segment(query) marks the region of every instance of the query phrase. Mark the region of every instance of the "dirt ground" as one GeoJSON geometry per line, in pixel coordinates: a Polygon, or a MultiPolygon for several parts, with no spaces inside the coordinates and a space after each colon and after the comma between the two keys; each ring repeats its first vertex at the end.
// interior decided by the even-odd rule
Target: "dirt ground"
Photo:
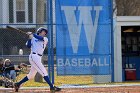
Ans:
{"type": "MultiPolygon", "coordinates": [[[[123,86],[121,87],[101,87],[95,88],[97,87],[91,88],[65,88],[61,90],[63,91],[57,92],[55,93],[140,93],[140,86],[125,86],[127,87],[123,86]]],[[[18,93],[52,93],[47,89],[20,89],[18,93]]],[[[4,89],[0,89],[0,93],[14,93],[14,90],[13,89],[9,89],[3,88],[4,89]]]]}

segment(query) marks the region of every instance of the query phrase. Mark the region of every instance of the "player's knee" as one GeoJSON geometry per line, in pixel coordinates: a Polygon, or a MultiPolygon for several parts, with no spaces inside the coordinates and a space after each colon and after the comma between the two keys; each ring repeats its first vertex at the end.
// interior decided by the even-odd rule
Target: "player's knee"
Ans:
{"type": "Polygon", "coordinates": [[[45,77],[43,76],[49,76],[47,75],[49,74],[45,73],[41,76],[45,77]]]}
{"type": "Polygon", "coordinates": [[[27,76],[29,80],[34,78],[35,75],[30,75],[28,74],[27,76]]]}

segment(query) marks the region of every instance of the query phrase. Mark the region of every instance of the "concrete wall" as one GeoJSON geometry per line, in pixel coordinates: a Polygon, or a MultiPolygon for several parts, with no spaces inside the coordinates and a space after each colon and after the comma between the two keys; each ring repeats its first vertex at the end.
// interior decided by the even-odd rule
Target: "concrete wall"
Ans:
{"type": "Polygon", "coordinates": [[[94,82],[92,83],[107,83],[111,82],[111,75],[95,75],[93,76],[93,80],[94,82]]]}

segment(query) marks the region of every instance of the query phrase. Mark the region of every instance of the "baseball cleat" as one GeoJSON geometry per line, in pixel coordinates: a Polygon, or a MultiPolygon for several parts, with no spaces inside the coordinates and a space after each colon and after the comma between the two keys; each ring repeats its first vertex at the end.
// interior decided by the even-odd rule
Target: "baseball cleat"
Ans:
{"type": "Polygon", "coordinates": [[[50,88],[51,93],[55,93],[56,92],[61,91],[61,88],[55,86],[52,88],[50,88]]]}
{"type": "Polygon", "coordinates": [[[21,86],[17,83],[15,83],[14,86],[15,92],[19,92],[18,91],[20,87],[21,86]]]}

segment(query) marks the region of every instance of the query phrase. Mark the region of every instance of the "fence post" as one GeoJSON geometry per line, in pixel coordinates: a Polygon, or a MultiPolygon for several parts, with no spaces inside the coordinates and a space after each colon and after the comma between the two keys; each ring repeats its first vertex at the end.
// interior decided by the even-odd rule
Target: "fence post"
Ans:
{"type": "Polygon", "coordinates": [[[48,5],[47,10],[48,8],[48,15],[46,15],[48,19],[48,23],[51,25],[48,26],[49,32],[48,39],[49,41],[49,43],[48,46],[49,44],[48,49],[48,71],[50,79],[54,85],[54,55],[53,42],[53,5],[52,7],[53,1],[52,0],[48,0],[47,5],[48,5]]]}
{"type": "Polygon", "coordinates": [[[109,4],[110,2],[110,8],[111,22],[111,82],[114,82],[114,36],[113,23],[113,0],[110,0],[109,4]]]}
{"type": "Polygon", "coordinates": [[[50,0],[50,22],[51,26],[50,24],[51,36],[51,60],[52,58],[51,63],[51,68],[52,74],[51,72],[52,76],[52,82],[54,85],[54,54],[53,41],[53,2],[54,1],[50,0]]]}
{"type": "MultiPolygon", "coordinates": [[[[48,36],[48,42],[49,40],[48,45],[48,74],[51,81],[51,38],[50,40],[51,34],[50,25],[48,25],[48,33],[49,31],[48,36]]],[[[50,24],[50,0],[46,0],[47,4],[47,5],[46,9],[47,7],[46,12],[49,14],[47,15],[46,16],[48,24],[50,24]]]]}

